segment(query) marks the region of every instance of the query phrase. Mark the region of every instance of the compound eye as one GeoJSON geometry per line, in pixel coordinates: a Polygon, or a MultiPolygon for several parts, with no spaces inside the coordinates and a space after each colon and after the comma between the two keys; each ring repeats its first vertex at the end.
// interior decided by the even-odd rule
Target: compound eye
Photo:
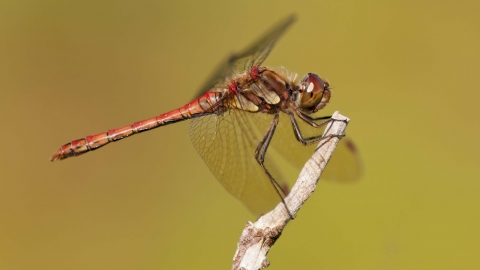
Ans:
{"type": "Polygon", "coordinates": [[[328,83],[324,82],[318,75],[311,73],[307,73],[303,78],[301,82],[302,97],[300,103],[301,108],[306,108],[315,107],[319,103],[320,103],[322,99],[323,93],[329,87],[328,83]]]}
{"type": "Polygon", "coordinates": [[[303,93],[304,95],[315,94],[319,92],[323,92],[323,90],[327,87],[328,87],[326,83],[317,75],[312,73],[307,73],[304,77],[301,82],[302,89],[306,92],[303,93]]]}

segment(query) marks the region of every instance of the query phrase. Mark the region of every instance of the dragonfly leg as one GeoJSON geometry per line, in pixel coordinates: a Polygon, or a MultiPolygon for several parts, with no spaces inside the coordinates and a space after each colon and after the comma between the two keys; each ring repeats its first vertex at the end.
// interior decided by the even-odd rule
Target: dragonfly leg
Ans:
{"type": "MultiPolygon", "coordinates": [[[[294,113],[289,113],[290,118],[296,139],[304,145],[304,146],[309,145],[316,143],[325,138],[330,137],[343,137],[346,135],[333,135],[325,136],[321,135],[304,138],[296,120],[293,114],[294,113]]],[[[331,118],[330,116],[328,117],[323,117],[317,118],[315,119],[303,114],[299,113],[298,116],[307,123],[316,128],[321,127],[331,122],[336,120],[331,118]],[[325,119],[329,119],[319,124],[315,123],[314,120],[322,120],[325,119]]]]}
{"type": "Polygon", "coordinates": [[[270,125],[269,129],[257,147],[255,153],[255,158],[269,179],[276,192],[279,196],[287,211],[291,219],[295,219],[294,218],[287,206],[284,200],[285,192],[275,179],[273,177],[264,165],[265,155],[274,133],[279,121],[279,116],[277,112],[274,118],[270,125]]]}
{"type": "Polygon", "coordinates": [[[315,118],[313,118],[300,112],[296,112],[300,119],[301,119],[311,126],[315,128],[321,127],[331,122],[332,121],[332,117],[330,116],[326,116],[315,118]],[[315,121],[319,121],[317,120],[327,120],[320,123],[316,123],[315,121]]]}

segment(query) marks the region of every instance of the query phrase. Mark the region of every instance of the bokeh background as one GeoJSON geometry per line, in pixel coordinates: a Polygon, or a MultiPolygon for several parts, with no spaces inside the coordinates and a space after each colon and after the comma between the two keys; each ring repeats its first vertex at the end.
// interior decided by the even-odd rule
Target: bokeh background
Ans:
{"type": "Polygon", "coordinates": [[[480,1],[278,1],[12,1],[0,0],[0,120],[3,126],[0,143],[0,269],[229,269],[237,241],[246,221],[256,219],[240,203],[224,191],[192,147],[188,134],[188,122],[179,123],[136,136],[79,158],[53,163],[47,159],[63,143],[159,114],[189,101],[220,61],[230,53],[242,49],[286,15],[296,13],[299,19],[277,45],[265,64],[273,66],[283,65],[300,74],[315,72],[328,79],[336,89],[325,115],[337,110],[352,119],[347,131],[359,147],[365,168],[363,178],[355,184],[345,185],[322,182],[294,221],[290,223],[268,256],[272,269],[478,269],[480,265],[480,195],[479,141],[480,1]]]}

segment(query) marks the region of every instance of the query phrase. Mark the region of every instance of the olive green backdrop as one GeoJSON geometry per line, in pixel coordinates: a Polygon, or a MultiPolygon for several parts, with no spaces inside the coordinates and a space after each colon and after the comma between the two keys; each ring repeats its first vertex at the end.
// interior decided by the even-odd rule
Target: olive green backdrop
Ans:
{"type": "Polygon", "coordinates": [[[299,19],[277,45],[265,64],[275,66],[283,65],[298,73],[317,72],[334,86],[333,96],[324,114],[337,110],[352,119],[347,131],[359,146],[365,167],[363,178],[356,184],[344,185],[322,182],[294,221],[290,223],[268,257],[272,261],[271,269],[476,269],[480,267],[480,192],[479,143],[480,1],[470,1],[130,1],[1,1],[0,6],[0,120],[3,126],[0,137],[0,269],[229,269],[244,222],[255,218],[236,200],[224,191],[192,147],[188,134],[188,121],[136,136],[79,158],[53,163],[47,160],[62,143],[160,114],[188,102],[219,62],[232,52],[243,48],[287,14],[296,13],[299,19]]]}

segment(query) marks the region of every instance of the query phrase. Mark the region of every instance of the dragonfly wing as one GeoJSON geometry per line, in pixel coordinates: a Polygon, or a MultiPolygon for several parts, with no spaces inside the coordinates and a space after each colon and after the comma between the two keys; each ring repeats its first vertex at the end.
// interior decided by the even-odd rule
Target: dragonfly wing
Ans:
{"type": "MultiPolygon", "coordinates": [[[[250,118],[257,115],[237,110],[229,110],[221,114],[214,114],[193,119],[189,128],[190,135],[193,145],[213,174],[226,190],[241,201],[248,209],[257,214],[262,214],[271,210],[274,206],[280,202],[280,198],[276,192],[272,184],[255,159],[254,154],[257,147],[263,134],[255,131],[250,122],[250,118]]],[[[285,181],[280,177],[273,163],[268,163],[265,165],[283,188],[285,181]]],[[[265,117],[264,121],[268,122],[274,119],[265,117]]]]}
{"type": "Polygon", "coordinates": [[[359,180],[363,172],[363,165],[357,148],[353,141],[348,137],[343,137],[339,142],[326,168],[320,179],[334,182],[347,183],[353,182],[359,180]]]}
{"type": "MultiPolygon", "coordinates": [[[[335,182],[350,183],[356,181],[360,178],[363,169],[362,162],[357,148],[353,142],[349,137],[344,137],[339,142],[320,179],[335,182]]],[[[302,146],[300,142],[296,140],[289,117],[280,117],[280,121],[276,133],[277,133],[272,141],[272,145],[279,154],[295,167],[299,169],[303,167],[306,162],[316,150],[317,144],[306,146],[302,146]]],[[[319,128],[315,129],[296,117],[298,123],[304,138],[323,134],[325,128],[319,128]]]]}
{"type": "Polygon", "coordinates": [[[211,77],[206,82],[200,90],[199,96],[213,88],[222,86],[232,78],[233,76],[243,72],[255,66],[262,64],[279,39],[288,28],[296,19],[295,15],[291,15],[281,21],[257,41],[241,52],[234,54],[225,61],[219,65],[211,77]]]}
{"type": "Polygon", "coordinates": [[[280,22],[268,32],[260,39],[255,42],[245,50],[237,54],[232,56],[229,62],[233,71],[240,70],[247,70],[254,66],[258,66],[262,64],[269,54],[275,45],[278,40],[288,28],[291,24],[295,22],[296,18],[294,15],[290,15],[290,16],[284,19],[280,22]]]}

